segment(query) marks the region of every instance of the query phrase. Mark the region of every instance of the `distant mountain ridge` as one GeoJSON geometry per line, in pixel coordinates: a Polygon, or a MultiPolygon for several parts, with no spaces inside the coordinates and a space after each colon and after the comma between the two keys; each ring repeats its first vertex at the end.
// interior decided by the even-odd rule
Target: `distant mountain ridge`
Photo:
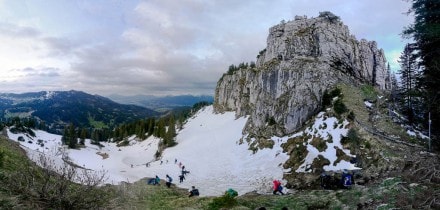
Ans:
{"type": "Polygon", "coordinates": [[[142,95],[127,96],[115,95],[110,95],[109,98],[119,103],[127,104],[131,104],[141,106],[155,110],[162,109],[172,109],[187,106],[192,106],[196,103],[203,101],[206,101],[212,103],[214,100],[214,96],[204,95],[197,96],[191,95],[164,96],[142,95]]]}
{"type": "Polygon", "coordinates": [[[97,95],[93,95],[80,91],[70,90],[72,91],[50,91],[32,92],[19,94],[7,93],[0,93],[0,119],[5,120],[8,118],[19,116],[20,117],[27,117],[31,116],[44,121],[47,126],[52,129],[57,129],[61,128],[68,123],[72,123],[77,126],[95,128],[108,127],[112,127],[122,123],[159,115],[159,113],[150,109],[141,106],[120,104],[113,101],[105,97],[97,95]]]}

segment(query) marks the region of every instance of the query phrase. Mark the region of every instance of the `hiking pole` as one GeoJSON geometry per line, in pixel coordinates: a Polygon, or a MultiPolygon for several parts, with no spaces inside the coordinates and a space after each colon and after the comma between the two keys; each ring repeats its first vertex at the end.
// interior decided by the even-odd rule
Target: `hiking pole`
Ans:
{"type": "Polygon", "coordinates": [[[431,112],[429,112],[429,122],[428,137],[429,137],[428,142],[429,140],[428,145],[428,150],[430,153],[431,149],[431,112]]]}

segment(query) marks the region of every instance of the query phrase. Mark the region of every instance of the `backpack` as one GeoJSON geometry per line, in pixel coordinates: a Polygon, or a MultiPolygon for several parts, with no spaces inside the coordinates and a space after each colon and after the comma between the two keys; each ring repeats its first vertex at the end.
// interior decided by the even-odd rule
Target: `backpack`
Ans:
{"type": "Polygon", "coordinates": [[[278,191],[281,192],[282,192],[283,188],[280,184],[278,187],[278,191]]]}
{"type": "Polygon", "coordinates": [[[347,187],[352,185],[352,175],[350,174],[346,174],[343,178],[343,184],[346,188],[347,187]]]}

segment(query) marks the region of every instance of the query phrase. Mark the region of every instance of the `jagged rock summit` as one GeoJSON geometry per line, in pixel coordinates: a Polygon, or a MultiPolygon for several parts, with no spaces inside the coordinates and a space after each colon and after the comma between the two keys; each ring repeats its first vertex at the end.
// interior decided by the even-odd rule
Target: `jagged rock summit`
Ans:
{"type": "Polygon", "coordinates": [[[267,47],[261,51],[257,57],[256,65],[249,68],[242,68],[226,74],[219,80],[216,88],[214,105],[216,112],[235,111],[237,116],[250,115],[245,131],[254,137],[268,137],[272,135],[284,136],[295,131],[320,110],[322,97],[325,90],[333,88],[337,84],[342,82],[354,85],[365,84],[370,84],[382,89],[388,89],[388,75],[385,65],[385,59],[383,50],[378,48],[375,41],[357,40],[349,31],[348,27],[341,22],[339,18],[330,12],[321,12],[317,18],[308,18],[304,16],[296,16],[295,20],[281,23],[270,28],[267,40],[267,47]]]}

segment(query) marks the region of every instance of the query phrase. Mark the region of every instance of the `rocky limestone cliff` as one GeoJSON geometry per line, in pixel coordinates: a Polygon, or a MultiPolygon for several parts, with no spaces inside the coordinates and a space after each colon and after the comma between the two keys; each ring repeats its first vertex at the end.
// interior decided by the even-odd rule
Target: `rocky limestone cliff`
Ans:
{"type": "Polygon", "coordinates": [[[309,18],[298,16],[293,21],[283,22],[270,28],[267,40],[267,47],[258,54],[257,58],[256,67],[238,70],[232,73],[225,74],[218,82],[216,89],[214,106],[216,112],[235,111],[237,116],[250,115],[245,131],[255,137],[260,137],[264,138],[273,135],[281,136],[292,133],[296,130],[321,109],[321,102],[324,91],[333,87],[340,82],[355,84],[363,83],[374,85],[381,89],[388,87],[386,78],[387,74],[383,50],[377,48],[376,42],[363,40],[359,41],[349,33],[348,27],[341,22],[338,17],[329,12],[324,12],[315,18],[309,18]]]}

